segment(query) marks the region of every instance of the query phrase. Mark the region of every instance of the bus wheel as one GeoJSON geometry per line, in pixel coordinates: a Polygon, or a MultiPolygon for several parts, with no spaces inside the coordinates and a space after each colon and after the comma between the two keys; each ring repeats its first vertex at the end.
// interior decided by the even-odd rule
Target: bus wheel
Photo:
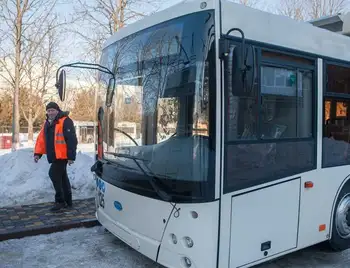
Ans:
{"type": "Polygon", "coordinates": [[[350,247],[350,183],[345,184],[338,197],[336,203],[333,218],[332,236],[329,242],[331,247],[335,251],[342,251],[350,247]]]}

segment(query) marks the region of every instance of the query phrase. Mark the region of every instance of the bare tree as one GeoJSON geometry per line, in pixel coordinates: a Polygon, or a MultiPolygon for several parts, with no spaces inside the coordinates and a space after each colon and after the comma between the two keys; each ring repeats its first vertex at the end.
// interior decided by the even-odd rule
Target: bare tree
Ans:
{"type": "MultiPolygon", "coordinates": [[[[86,61],[99,62],[103,44],[105,40],[127,24],[143,17],[155,11],[162,0],[118,0],[114,1],[106,0],[94,0],[92,1],[78,0],[75,10],[87,23],[87,28],[74,30],[72,31],[83,40],[83,45],[87,48],[84,52],[84,57],[86,61]],[[141,10],[147,10],[146,12],[141,10]]],[[[101,85],[98,81],[98,74],[94,71],[89,72],[85,72],[83,76],[90,84],[95,93],[94,96],[94,120],[97,121],[98,92],[101,92],[101,85]]],[[[96,141],[96,130],[94,133],[94,138],[96,141]]]]}
{"type": "Polygon", "coordinates": [[[301,21],[305,20],[306,16],[305,4],[304,0],[282,0],[280,3],[281,6],[278,8],[278,12],[282,15],[284,15],[299,21],[301,21]]]}
{"type": "Polygon", "coordinates": [[[308,12],[309,18],[312,19],[316,19],[325,16],[335,15],[344,11],[348,2],[347,0],[305,0],[305,6],[308,12]]]}
{"type": "Polygon", "coordinates": [[[12,101],[12,95],[10,91],[10,90],[5,89],[1,92],[0,97],[0,126],[7,126],[11,125],[12,109],[11,105],[12,101]]]}
{"type": "Polygon", "coordinates": [[[105,40],[127,24],[150,14],[156,10],[162,0],[118,0],[114,1],[106,0],[94,0],[90,1],[82,0],[77,0],[78,3],[75,8],[76,13],[86,22],[88,22],[86,28],[79,28],[72,31],[81,38],[86,48],[84,52],[85,58],[88,58],[94,62],[98,62],[100,57],[102,46],[105,40]],[[140,7],[143,7],[142,10],[149,10],[146,12],[140,11],[140,7]]]}
{"type": "Polygon", "coordinates": [[[27,48],[29,52],[27,55],[26,63],[24,67],[24,71],[26,79],[26,83],[23,83],[28,90],[27,97],[25,101],[26,105],[21,106],[21,111],[28,124],[28,141],[30,144],[33,140],[33,125],[42,111],[43,102],[45,102],[48,95],[48,91],[53,81],[57,64],[57,62],[54,57],[57,52],[57,41],[56,31],[51,29],[54,19],[42,30],[41,34],[46,36],[43,38],[35,38],[32,40],[28,39],[27,48]]]}
{"type": "Polygon", "coordinates": [[[91,89],[84,90],[77,93],[72,110],[71,109],[72,114],[72,118],[79,121],[93,121],[95,116],[96,111],[94,109],[95,96],[94,98],[95,91],[94,90],[90,88],[91,89]]]}
{"type": "Polygon", "coordinates": [[[339,13],[344,12],[348,3],[348,0],[282,0],[278,9],[278,13],[292,18],[298,20],[304,20],[317,19],[321,17],[335,15],[339,13]]]}
{"type": "MultiPolygon", "coordinates": [[[[45,78],[42,77],[39,85],[35,88],[40,88],[45,91],[48,82],[47,75],[49,72],[47,64],[43,63],[42,58],[40,63],[40,54],[44,54],[42,44],[45,43],[55,29],[70,23],[66,21],[58,22],[58,18],[55,15],[55,9],[58,4],[58,0],[1,0],[0,13],[0,18],[4,24],[0,37],[1,46],[0,51],[0,67],[4,68],[7,74],[1,76],[13,87],[13,142],[12,149],[14,150],[18,147],[19,141],[20,114],[19,99],[21,87],[29,87],[33,91],[34,83],[34,70],[42,76],[45,72],[45,78]]],[[[33,118],[28,117],[30,112],[25,115],[30,125],[33,118]]]]}
{"type": "Polygon", "coordinates": [[[260,1],[258,0],[237,0],[237,2],[243,5],[250,7],[257,7],[257,6],[261,0],[260,1]]]}
{"type": "Polygon", "coordinates": [[[3,60],[0,61],[1,66],[6,69],[8,76],[4,79],[7,79],[13,87],[13,112],[12,147],[13,150],[17,149],[19,144],[20,113],[19,106],[20,83],[23,76],[24,55],[23,54],[23,44],[25,41],[25,34],[37,18],[39,16],[47,16],[53,8],[56,3],[56,1],[47,4],[47,2],[43,0],[25,0],[21,1],[17,0],[3,0],[1,7],[0,19],[7,25],[7,31],[4,35],[10,38],[11,42],[9,43],[15,48],[15,52],[14,56],[11,52],[6,51],[6,49],[2,48],[3,60]],[[9,67],[7,58],[14,64],[9,67]],[[14,65],[14,75],[12,68],[14,65]]]}
{"type": "MultiPolygon", "coordinates": [[[[23,19],[26,14],[31,8],[29,0],[19,1],[11,0],[3,1],[1,8],[1,20],[5,22],[9,28],[11,34],[7,34],[13,38],[13,42],[15,49],[14,66],[15,70],[15,74],[13,76],[11,71],[8,72],[12,82],[14,84],[13,103],[13,111],[12,148],[15,149],[18,147],[19,143],[19,101],[19,93],[21,70],[21,61],[22,37],[24,29],[23,28],[23,19]]],[[[6,62],[2,64],[4,68],[8,68],[6,62]]],[[[35,7],[35,0],[34,5],[35,7]]]]}
{"type": "Polygon", "coordinates": [[[147,15],[153,12],[161,1],[159,0],[118,0],[114,1],[106,0],[96,0],[87,2],[83,0],[78,0],[79,4],[77,11],[83,15],[84,15],[85,19],[89,21],[90,26],[95,29],[99,29],[104,33],[105,37],[112,34],[120,29],[130,22],[134,21],[147,15]],[[140,7],[143,7],[143,10],[148,10],[151,12],[144,12],[140,11],[140,7]]]}

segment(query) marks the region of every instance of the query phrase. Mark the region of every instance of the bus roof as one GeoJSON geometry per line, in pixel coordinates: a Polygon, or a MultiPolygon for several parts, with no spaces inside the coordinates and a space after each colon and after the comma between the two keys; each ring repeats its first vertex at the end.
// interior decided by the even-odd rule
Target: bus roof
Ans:
{"type": "MultiPolygon", "coordinates": [[[[272,14],[267,12],[248,7],[225,0],[221,0],[222,22],[222,33],[226,33],[230,29],[236,27],[243,30],[247,39],[291,49],[340,60],[350,61],[350,37],[322,29],[317,27],[308,22],[300,22],[284,16],[272,14]]],[[[199,7],[203,0],[186,0],[167,9],[163,10],[127,26],[116,33],[105,42],[104,48],[115,42],[129,35],[162,22],[181,16],[203,10],[199,7]]],[[[207,5],[205,9],[214,9],[214,0],[206,0],[207,5]]],[[[234,31],[231,35],[239,36],[234,31]]]]}
{"type": "Polygon", "coordinates": [[[311,23],[297,21],[285,16],[277,15],[225,1],[222,1],[222,30],[225,34],[230,28],[235,27],[241,28],[244,32],[247,39],[253,40],[278,46],[332,58],[341,60],[350,61],[350,38],[346,36],[313,26],[311,23]]]}

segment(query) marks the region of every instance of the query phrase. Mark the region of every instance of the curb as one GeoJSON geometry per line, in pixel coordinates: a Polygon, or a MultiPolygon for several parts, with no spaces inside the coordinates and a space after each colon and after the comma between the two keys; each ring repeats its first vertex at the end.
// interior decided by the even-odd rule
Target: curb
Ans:
{"type": "Polygon", "coordinates": [[[0,242],[3,241],[14,239],[18,239],[26,237],[39,235],[44,234],[49,234],[63,231],[75,228],[89,228],[97,226],[101,225],[100,224],[97,220],[98,219],[87,219],[89,220],[85,220],[77,222],[71,222],[66,224],[56,225],[50,225],[48,226],[29,229],[18,230],[11,232],[0,234],[0,242]]]}

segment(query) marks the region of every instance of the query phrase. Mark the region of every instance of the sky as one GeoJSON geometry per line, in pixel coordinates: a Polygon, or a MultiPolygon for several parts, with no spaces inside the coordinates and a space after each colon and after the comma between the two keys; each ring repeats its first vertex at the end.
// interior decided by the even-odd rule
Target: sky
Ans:
{"type": "MultiPolygon", "coordinates": [[[[60,46],[63,48],[61,53],[60,64],[64,64],[78,61],[91,62],[91,59],[86,59],[86,43],[81,39],[78,36],[68,33],[63,36],[60,46]]],[[[281,0],[255,0],[257,3],[256,8],[269,12],[276,13],[278,9],[281,4],[281,0]]],[[[67,69],[67,83],[70,79],[76,86],[85,84],[86,76],[85,77],[81,75],[81,71],[77,69],[67,69]],[[79,76],[79,82],[76,81],[79,76]]],[[[67,2],[65,4],[61,4],[58,8],[59,13],[63,16],[68,17],[72,17],[77,16],[74,9],[74,5],[72,2],[68,2],[68,0],[60,0],[67,2]]],[[[159,10],[165,9],[170,7],[182,1],[183,0],[154,0],[159,2],[159,10]]],[[[89,25],[82,21],[75,25],[76,29],[81,32],[91,31],[91,27],[87,31],[89,25]]],[[[89,3],[94,3],[95,0],[80,0],[89,3]]],[[[232,0],[235,2],[239,2],[239,0],[232,0]]],[[[140,12],[143,11],[141,6],[140,12]]],[[[93,81],[95,79],[89,78],[93,81]]],[[[87,73],[83,70],[84,74],[87,73]]],[[[73,1],[76,3],[79,1],[73,1]]]]}
{"type": "MultiPolygon", "coordinates": [[[[81,60],[81,57],[80,57],[84,50],[82,46],[82,42],[75,36],[70,35],[72,34],[66,34],[62,40],[61,46],[66,48],[62,57],[61,62],[64,63],[74,61],[78,59],[81,60]]],[[[256,7],[267,11],[271,10],[271,11],[275,10],[280,0],[257,0],[260,4],[256,7]]],[[[75,16],[75,15],[72,3],[67,1],[65,4],[59,6],[58,10],[62,15],[67,16],[75,16]]],[[[160,4],[158,9],[161,10],[172,6],[182,1],[180,0],[158,0],[160,4]]],[[[86,26],[81,23],[80,25],[83,29],[86,26]]],[[[95,0],[84,0],[88,2],[95,0]]],[[[62,0],[65,1],[67,0],[62,0]]]]}
{"type": "MultiPolygon", "coordinates": [[[[79,61],[91,61],[88,59],[86,59],[86,45],[83,40],[76,35],[68,32],[65,32],[61,37],[59,45],[60,45],[59,52],[60,53],[59,60],[59,64],[64,64],[79,61]]],[[[72,19],[77,17],[77,14],[75,12],[74,6],[76,6],[78,1],[60,0],[59,1],[61,4],[57,7],[57,11],[60,17],[64,18],[63,17],[72,19]]],[[[278,8],[281,0],[256,0],[257,4],[256,8],[275,13],[278,8]]],[[[154,0],[159,2],[159,10],[165,9],[182,1],[180,0],[154,0]]],[[[87,31],[88,25],[86,21],[80,21],[74,26],[78,32],[83,32],[91,31],[91,28],[87,31]]],[[[75,75],[70,76],[67,72],[67,80],[77,80],[75,75]]],[[[96,0],[80,0],[83,1],[89,2],[93,2],[96,0]]],[[[0,29],[2,27],[0,23],[0,29]]],[[[91,35],[91,32],[87,33],[91,35]]],[[[349,2],[350,0],[345,0],[349,2]]]]}

